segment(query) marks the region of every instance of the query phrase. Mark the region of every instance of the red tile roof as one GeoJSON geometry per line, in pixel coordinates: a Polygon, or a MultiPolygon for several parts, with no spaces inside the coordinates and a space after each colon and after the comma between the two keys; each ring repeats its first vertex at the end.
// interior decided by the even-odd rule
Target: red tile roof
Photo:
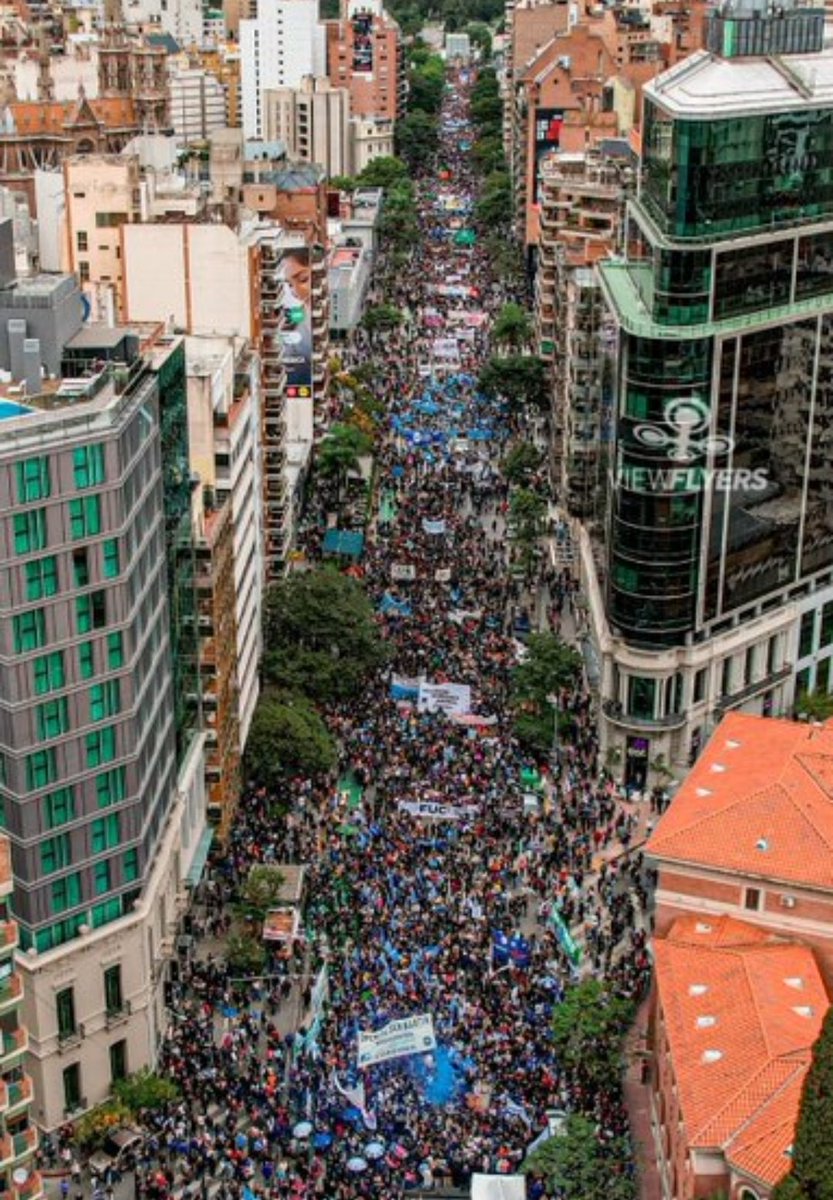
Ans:
{"type": "Polygon", "coordinates": [[[647,846],[647,853],[656,860],[704,866],[737,874],[833,889],[833,720],[821,726],[732,713],[725,717],[658,825],[647,846]]]}
{"type": "Polygon", "coordinates": [[[662,1012],[688,1143],[690,1148],[721,1149],[729,1162],[771,1186],[787,1172],[802,1084],[829,1000],[812,951],[729,917],[688,916],[677,919],[666,938],[654,942],[658,1004],[662,1012]]]}

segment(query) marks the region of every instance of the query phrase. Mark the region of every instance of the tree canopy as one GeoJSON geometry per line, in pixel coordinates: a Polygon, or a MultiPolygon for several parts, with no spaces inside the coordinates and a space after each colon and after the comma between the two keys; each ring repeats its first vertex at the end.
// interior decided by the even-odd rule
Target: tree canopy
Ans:
{"type": "Polygon", "coordinates": [[[833,717],[833,696],[823,692],[815,692],[803,691],[799,696],[795,706],[796,713],[804,715],[811,720],[823,722],[833,717]]]}
{"type": "Polygon", "coordinates": [[[475,204],[475,216],[478,222],[485,227],[491,228],[505,226],[510,223],[513,213],[513,205],[511,180],[507,170],[497,170],[486,178],[480,197],[475,204]]]}
{"type": "Polygon", "coordinates": [[[554,1006],[552,1031],[555,1053],[560,1065],[578,1082],[607,1085],[620,1074],[623,1068],[623,1041],[634,1017],[634,1003],[616,995],[609,984],[590,978],[568,989],[562,1004],[554,1006]]]}
{"type": "Polygon", "coordinates": [[[514,444],[509,450],[504,459],[502,468],[504,476],[511,484],[522,485],[528,485],[532,478],[540,469],[544,460],[543,452],[530,442],[522,441],[514,444]]]}
{"type": "Polygon", "coordinates": [[[812,1061],[804,1082],[798,1120],[793,1144],[792,1171],[773,1191],[771,1200],[833,1200],[833,1138],[829,1135],[833,1125],[833,1007],[827,1013],[822,1029],[813,1049],[812,1061]]]}
{"type": "Polygon", "coordinates": [[[541,409],[548,409],[551,399],[548,367],[544,360],[536,356],[511,354],[490,357],[482,368],[478,380],[478,387],[485,395],[502,397],[518,410],[528,405],[541,409]]]}
{"type": "Polygon", "coordinates": [[[355,180],[361,187],[379,187],[385,189],[393,188],[397,184],[404,181],[409,183],[409,175],[407,166],[401,159],[391,156],[380,156],[368,162],[355,180]]]}
{"type": "Polygon", "coordinates": [[[372,607],[359,581],[327,568],[291,576],[275,584],[266,592],[264,623],[264,673],[267,680],[321,702],[353,695],[364,677],[385,659],[385,648],[374,619],[372,607]]]}
{"type": "Polygon", "coordinates": [[[516,666],[512,674],[510,700],[515,716],[514,726],[518,738],[530,749],[542,755],[547,753],[552,745],[554,721],[558,720],[559,728],[567,725],[568,718],[554,709],[550,698],[575,682],[581,667],[580,655],[553,633],[533,633],[527,641],[527,654],[524,660],[516,666]]]}
{"type": "Polygon", "coordinates": [[[249,774],[261,785],[274,792],[294,776],[310,777],[327,772],[335,766],[337,759],[336,747],[322,719],[306,698],[300,695],[283,694],[266,691],[261,695],[253,717],[246,746],[246,763],[249,774]]]}
{"type": "Polygon", "coordinates": [[[522,306],[514,302],[508,302],[502,306],[495,320],[492,332],[495,343],[508,345],[515,351],[520,350],[531,341],[533,332],[532,324],[528,313],[522,306]]]}
{"type": "Polygon", "coordinates": [[[547,1140],[523,1165],[522,1170],[526,1173],[541,1176],[546,1179],[550,1193],[566,1200],[635,1200],[637,1192],[629,1140],[621,1136],[602,1138],[595,1124],[581,1114],[571,1114],[567,1119],[563,1132],[547,1140]]]}

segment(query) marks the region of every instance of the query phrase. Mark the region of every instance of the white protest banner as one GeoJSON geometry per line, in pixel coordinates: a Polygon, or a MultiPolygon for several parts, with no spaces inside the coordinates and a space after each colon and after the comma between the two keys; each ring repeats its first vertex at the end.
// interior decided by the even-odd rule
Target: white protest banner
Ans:
{"type": "Polygon", "coordinates": [[[416,568],[413,564],[393,563],[390,570],[391,580],[413,581],[416,577],[416,568]]]}
{"type": "Polygon", "coordinates": [[[437,1047],[432,1014],[420,1014],[411,1017],[393,1021],[377,1031],[359,1031],[358,1042],[357,1065],[361,1068],[407,1055],[428,1053],[437,1047]]]}
{"type": "Polygon", "coordinates": [[[441,711],[449,715],[462,715],[471,711],[471,687],[465,684],[447,683],[432,684],[423,681],[420,684],[417,702],[419,711],[427,712],[441,711]]]}
{"type": "Polygon", "coordinates": [[[430,519],[424,518],[422,522],[422,526],[425,533],[431,535],[440,535],[446,533],[446,522],[444,518],[436,519],[430,519]]]}
{"type": "Polygon", "coordinates": [[[438,568],[435,572],[434,578],[436,582],[450,582],[452,574],[451,568],[438,568]]]}
{"type": "Polygon", "coordinates": [[[455,805],[429,801],[407,801],[399,800],[398,805],[400,810],[420,819],[443,820],[455,821],[474,818],[480,814],[477,805],[455,805]]]}

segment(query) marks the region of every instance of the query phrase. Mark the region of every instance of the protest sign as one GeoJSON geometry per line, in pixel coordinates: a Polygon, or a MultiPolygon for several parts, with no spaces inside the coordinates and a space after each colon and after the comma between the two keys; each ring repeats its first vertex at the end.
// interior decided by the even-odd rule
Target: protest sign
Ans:
{"type": "Polygon", "coordinates": [[[430,801],[409,801],[399,800],[398,805],[399,809],[421,819],[444,820],[456,821],[478,817],[479,811],[477,805],[456,805],[430,801]]]}
{"type": "Polygon", "coordinates": [[[441,683],[433,684],[422,681],[419,686],[417,701],[419,710],[426,712],[442,711],[448,715],[462,715],[471,711],[471,689],[469,685],[452,683],[441,683]]]}
{"type": "Polygon", "coordinates": [[[410,581],[416,579],[416,568],[413,564],[393,563],[390,570],[391,580],[410,581]]]}
{"type": "Polygon", "coordinates": [[[359,1031],[358,1040],[357,1065],[361,1068],[407,1055],[427,1053],[437,1047],[432,1014],[419,1014],[414,1016],[390,1022],[380,1030],[372,1031],[359,1031]]]}

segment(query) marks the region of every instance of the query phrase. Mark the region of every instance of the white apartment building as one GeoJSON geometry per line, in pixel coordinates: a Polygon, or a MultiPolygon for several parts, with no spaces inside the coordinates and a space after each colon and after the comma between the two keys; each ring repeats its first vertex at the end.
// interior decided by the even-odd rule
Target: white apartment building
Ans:
{"type": "Polygon", "coordinates": [[[257,18],[240,21],[241,72],[242,76],[242,124],[246,139],[263,139],[265,135],[265,115],[263,109],[263,94],[268,89],[299,87],[304,76],[320,76],[326,74],[325,28],[320,24],[318,0],[259,0],[257,18]]]}
{"type": "Polygon", "coordinates": [[[164,32],[170,34],[183,49],[195,46],[203,46],[205,39],[205,26],[202,0],[126,0],[125,9],[125,16],[128,23],[138,25],[152,24],[160,26],[164,32]]]}
{"type": "Polygon", "coordinates": [[[174,69],[169,78],[170,117],[176,139],[180,144],[191,145],[208,141],[212,132],[226,127],[228,106],[225,88],[214,75],[199,67],[180,68],[174,69]]]}

